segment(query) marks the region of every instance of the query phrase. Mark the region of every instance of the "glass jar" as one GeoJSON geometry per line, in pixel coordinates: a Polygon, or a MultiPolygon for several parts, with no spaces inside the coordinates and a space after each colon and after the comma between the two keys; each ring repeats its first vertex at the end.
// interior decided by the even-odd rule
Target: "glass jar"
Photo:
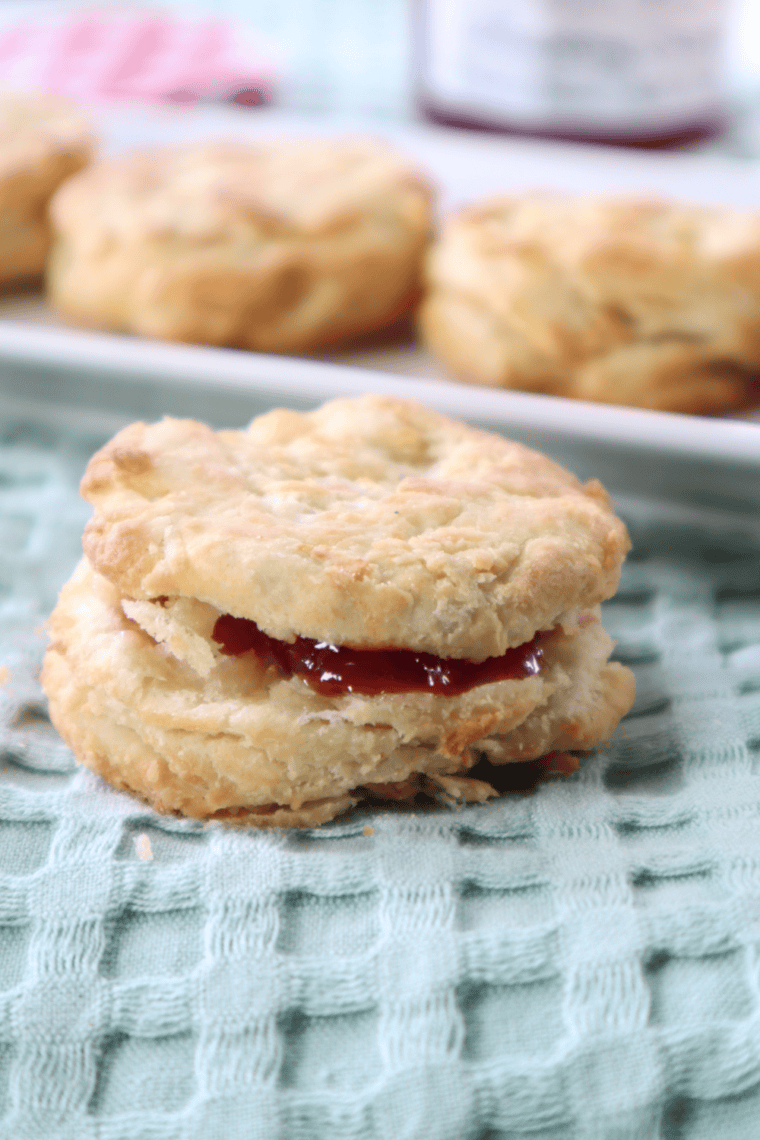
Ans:
{"type": "Polygon", "coordinates": [[[423,118],[442,124],[495,130],[538,137],[645,147],[682,145],[716,136],[724,127],[721,81],[726,0],[418,0],[415,14],[418,70],[417,103],[423,118]]]}

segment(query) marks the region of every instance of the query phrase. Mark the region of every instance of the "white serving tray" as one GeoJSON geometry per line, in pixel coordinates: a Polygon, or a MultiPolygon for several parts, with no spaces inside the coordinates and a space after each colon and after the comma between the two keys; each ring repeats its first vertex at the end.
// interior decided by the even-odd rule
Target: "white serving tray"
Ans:
{"type": "MultiPolygon", "coordinates": [[[[720,506],[760,502],[760,426],[738,419],[760,420],[760,408],[742,417],[715,419],[648,412],[458,384],[407,335],[396,333],[358,347],[321,353],[310,360],[166,343],[76,330],[54,317],[41,294],[26,293],[0,298],[0,389],[10,394],[53,394],[63,384],[74,399],[125,412],[148,405],[157,416],[167,412],[191,414],[202,405],[213,422],[239,423],[276,402],[310,408],[327,397],[372,390],[413,396],[441,410],[518,436],[577,464],[592,443],[602,470],[593,470],[613,486],[655,495],[666,478],[672,495],[681,462],[686,496],[720,506]],[[639,457],[629,465],[621,456],[639,457]]],[[[428,127],[228,109],[121,109],[94,107],[92,111],[106,154],[143,145],[225,137],[305,136],[363,132],[387,138],[412,156],[439,186],[442,213],[489,193],[544,186],[583,192],[615,190],[669,195],[690,200],[754,206],[760,203],[760,163],[742,163],[698,153],[652,154],[505,139],[428,127]]]]}
{"type": "Polygon", "coordinates": [[[330,398],[376,392],[416,399],[440,411],[521,440],[554,456],[583,478],[599,477],[611,491],[756,515],[760,506],[760,425],[599,405],[553,397],[469,386],[445,380],[422,379],[344,365],[234,350],[149,342],[133,338],[38,327],[31,337],[28,324],[8,321],[0,326],[0,393],[63,408],[97,408],[126,418],[159,418],[165,414],[200,417],[215,426],[239,426],[274,405],[309,409],[330,398]]]}

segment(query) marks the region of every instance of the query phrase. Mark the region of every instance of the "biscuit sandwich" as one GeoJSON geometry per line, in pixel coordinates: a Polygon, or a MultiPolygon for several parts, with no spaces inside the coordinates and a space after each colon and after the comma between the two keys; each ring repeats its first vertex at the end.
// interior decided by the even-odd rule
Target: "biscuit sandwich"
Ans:
{"type": "Polygon", "coordinates": [[[302,351],[380,328],[404,316],[420,299],[423,258],[431,236],[431,190],[425,177],[386,144],[370,139],[249,143],[231,142],[142,151],[101,162],[65,186],[50,209],[57,237],[47,278],[53,307],[75,323],[169,340],[277,352],[302,351]]]}
{"type": "Polygon", "coordinates": [[[449,217],[427,263],[428,292],[421,311],[421,329],[429,346],[460,378],[483,384],[667,411],[714,413],[740,408],[760,398],[760,212],[619,197],[579,197],[536,194],[492,199],[449,217]]]}
{"type": "Polygon", "coordinates": [[[0,286],[32,282],[43,275],[51,241],[48,207],[54,193],[66,179],[80,171],[91,160],[94,144],[90,124],[76,106],[57,96],[4,91],[0,95],[0,286]]]}
{"type": "Polygon", "coordinates": [[[160,810],[260,826],[309,826],[330,819],[368,795],[396,797],[421,778],[466,801],[492,794],[466,775],[482,756],[496,766],[534,759],[556,750],[585,750],[608,738],[635,696],[633,674],[609,658],[613,644],[600,623],[599,603],[614,593],[630,540],[599,482],[583,483],[539,453],[402,400],[371,396],[333,401],[308,415],[280,408],[255,419],[246,430],[217,431],[189,419],[130,425],[91,459],[81,489],[95,509],[84,535],[84,557],[59,597],[42,675],[52,719],[81,762],[160,810]]]}

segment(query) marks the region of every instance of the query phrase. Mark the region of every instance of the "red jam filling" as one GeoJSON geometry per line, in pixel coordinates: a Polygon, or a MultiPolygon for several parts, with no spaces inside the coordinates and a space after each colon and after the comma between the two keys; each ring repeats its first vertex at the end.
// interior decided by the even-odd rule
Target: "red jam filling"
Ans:
{"type": "Polygon", "coordinates": [[[362,649],[328,644],[301,637],[290,643],[271,638],[252,621],[223,614],[215,623],[212,636],[225,655],[238,656],[252,650],[263,665],[276,667],[285,677],[300,675],[315,690],[330,697],[354,692],[368,696],[419,691],[451,696],[459,695],[477,686],[502,680],[519,679],[538,674],[543,666],[541,643],[551,635],[547,632],[538,632],[530,641],[509,650],[503,655],[476,663],[463,659],[443,659],[431,654],[398,648],[362,649]]]}

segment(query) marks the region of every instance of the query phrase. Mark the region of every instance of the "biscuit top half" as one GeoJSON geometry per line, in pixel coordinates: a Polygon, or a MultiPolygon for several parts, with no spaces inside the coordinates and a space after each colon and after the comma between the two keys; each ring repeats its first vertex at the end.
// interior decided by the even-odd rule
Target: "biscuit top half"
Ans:
{"type": "Polygon", "coordinates": [[[252,145],[233,142],[136,152],[99,163],[64,187],[53,201],[52,214],[58,232],[75,237],[79,244],[174,238],[190,241],[237,240],[242,246],[253,240],[330,235],[353,227],[369,218],[379,226],[387,216],[408,223],[411,228],[428,227],[431,191],[427,182],[401,155],[377,140],[359,138],[324,141],[282,141],[252,145]]]}
{"type": "Polygon", "coordinates": [[[31,175],[40,175],[45,164],[61,156],[81,156],[80,166],[89,159],[94,147],[92,129],[85,116],[76,105],[58,96],[29,94],[0,90],[0,179],[22,179],[31,175]]]}
{"type": "Polygon", "coordinates": [[[629,539],[599,482],[585,484],[540,454],[493,434],[478,431],[409,401],[371,396],[332,401],[309,415],[279,408],[254,420],[246,431],[215,431],[196,421],[167,419],[153,425],[137,423],[124,429],[91,459],[80,488],[95,509],[84,535],[84,550],[92,565],[128,599],[192,596],[225,613],[255,621],[269,635],[288,642],[299,636],[354,647],[398,647],[479,661],[529,640],[538,630],[552,628],[565,612],[594,605],[615,592],[629,539]]]}

